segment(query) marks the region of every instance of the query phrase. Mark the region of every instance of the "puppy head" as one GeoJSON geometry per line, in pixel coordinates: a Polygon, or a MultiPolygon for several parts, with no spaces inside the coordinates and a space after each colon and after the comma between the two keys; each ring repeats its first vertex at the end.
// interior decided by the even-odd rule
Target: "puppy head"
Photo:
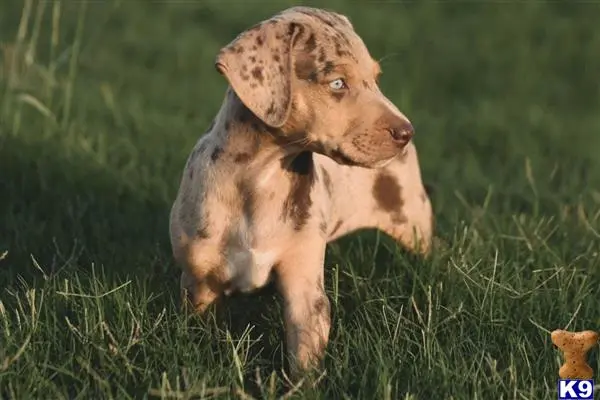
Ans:
{"type": "Polygon", "coordinates": [[[265,123],[276,129],[289,144],[324,154],[342,164],[375,167],[389,161],[401,152],[413,136],[413,129],[409,121],[379,90],[377,79],[381,71],[377,62],[372,59],[364,43],[345,16],[324,10],[306,7],[294,7],[284,11],[244,32],[221,50],[216,61],[217,70],[227,78],[234,91],[247,108],[265,123]]]}

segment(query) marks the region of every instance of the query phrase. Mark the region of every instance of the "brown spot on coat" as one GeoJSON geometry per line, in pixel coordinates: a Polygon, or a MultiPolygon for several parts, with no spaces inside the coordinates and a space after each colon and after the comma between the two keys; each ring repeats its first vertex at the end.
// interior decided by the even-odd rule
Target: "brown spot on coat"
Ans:
{"type": "Polygon", "coordinates": [[[314,57],[299,57],[295,64],[295,72],[297,77],[302,80],[313,80],[316,76],[317,72],[317,68],[314,57]]]}
{"type": "Polygon", "coordinates": [[[242,209],[244,214],[246,218],[251,219],[253,215],[256,208],[256,195],[254,191],[254,187],[252,183],[245,180],[243,180],[238,183],[238,190],[240,194],[240,198],[242,199],[242,209]]]}
{"type": "Polygon", "coordinates": [[[234,162],[237,163],[245,163],[249,161],[252,157],[252,155],[248,153],[239,153],[234,156],[234,162]]]}
{"type": "Polygon", "coordinates": [[[341,31],[337,30],[334,34],[335,39],[336,39],[344,43],[348,48],[352,48],[352,45],[349,39],[346,34],[341,31]]]}
{"type": "Polygon", "coordinates": [[[207,227],[203,224],[203,225],[197,228],[196,232],[196,236],[197,238],[204,239],[209,238],[210,235],[209,235],[207,227]]]}
{"type": "Polygon", "coordinates": [[[213,162],[217,161],[220,156],[223,152],[223,149],[220,147],[218,146],[213,149],[213,151],[210,157],[213,162]]]}
{"type": "Polygon", "coordinates": [[[334,66],[333,62],[329,61],[326,61],[323,68],[323,73],[326,75],[331,74],[329,73],[333,72],[334,66]]]}
{"type": "Polygon", "coordinates": [[[259,122],[260,121],[253,121],[250,125],[253,131],[254,130],[255,132],[259,132],[263,131],[263,127],[264,128],[259,122]]]}
{"type": "Polygon", "coordinates": [[[238,111],[236,117],[237,117],[237,121],[241,123],[245,123],[253,119],[254,118],[254,114],[246,107],[245,106],[241,106],[238,111]]]}
{"type": "Polygon", "coordinates": [[[376,179],[373,188],[373,195],[379,206],[382,210],[389,212],[397,210],[401,206],[402,202],[400,195],[401,189],[395,177],[387,172],[381,172],[376,179]]]}
{"type": "Polygon", "coordinates": [[[403,223],[406,219],[402,212],[402,208],[403,202],[401,196],[401,187],[398,183],[396,177],[385,171],[382,171],[376,178],[373,188],[373,195],[379,207],[383,210],[391,214],[392,220],[396,223],[403,223]]]}
{"type": "Polygon", "coordinates": [[[310,217],[310,208],[312,205],[311,193],[313,184],[315,180],[313,157],[311,152],[306,151],[301,153],[294,158],[288,166],[283,167],[288,170],[290,178],[290,190],[286,199],[283,205],[283,216],[284,220],[291,219],[294,225],[294,229],[298,231],[303,228],[310,217]]]}
{"type": "Polygon", "coordinates": [[[323,295],[317,299],[314,304],[314,313],[317,315],[321,315],[325,314],[329,315],[330,311],[330,306],[329,301],[325,294],[323,295]]]}
{"type": "Polygon", "coordinates": [[[343,224],[343,220],[338,220],[334,226],[331,232],[330,231],[330,235],[335,235],[333,234],[337,233],[343,224]]]}
{"type": "MultiPolygon", "coordinates": [[[[288,34],[290,37],[294,35],[295,31],[298,30],[298,32],[296,36],[296,40],[297,40],[302,36],[303,36],[305,29],[303,25],[299,23],[295,22],[291,22],[288,27],[288,34]]],[[[292,48],[293,46],[296,43],[292,43],[292,48]]]]}
{"type": "Polygon", "coordinates": [[[326,220],[322,220],[319,225],[319,228],[321,232],[323,235],[327,235],[327,222],[326,220]]]}
{"type": "Polygon", "coordinates": [[[326,55],[324,47],[321,47],[319,50],[319,54],[318,61],[320,62],[324,62],[326,58],[326,55]]]}
{"type": "Polygon", "coordinates": [[[316,49],[316,41],[314,33],[311,33],[309,37],[305,43],[305,47],[304,49],[308,54],[316,49]]]}
{"type": "Polygon", "coordinates": [[[328,196],[331,196],[333,187],[331,178],[328,171],[324,168],[322,166],[321,170],[323,178],[323,182],[325,186],[328,196]]]}
{"type": "Polygon", "coordinates": [[[341,44],[336,40],[334,43],[336,54],[337,56],[342,57],[346,56],[348,54],[347,51],[343,50],[341,44]]]}
{"type": "Polygon", "coordinates": [[[261,85],[263,84],[264,80],[263,72],[263,68],[259,66],[257,66],[251,72],[253,77],[259,81],[261,85]]]}

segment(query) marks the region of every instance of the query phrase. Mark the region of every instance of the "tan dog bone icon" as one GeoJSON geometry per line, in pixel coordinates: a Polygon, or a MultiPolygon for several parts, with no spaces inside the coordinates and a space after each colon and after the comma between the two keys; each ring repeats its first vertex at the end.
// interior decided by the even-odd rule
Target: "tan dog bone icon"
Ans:
{"type": "Polygon", "coordinates": [[[559,370],[559,376],[563,379],[591,379],[593,376],[593,369],[587,364],[586,357],[589,350],[598,344],[598,340],[599,336],[597,332],[588,330],[579,332],[570,332],[563,330],[556,330],[551,333],[551,341],[564,353],[564,363],[559,370]]]}

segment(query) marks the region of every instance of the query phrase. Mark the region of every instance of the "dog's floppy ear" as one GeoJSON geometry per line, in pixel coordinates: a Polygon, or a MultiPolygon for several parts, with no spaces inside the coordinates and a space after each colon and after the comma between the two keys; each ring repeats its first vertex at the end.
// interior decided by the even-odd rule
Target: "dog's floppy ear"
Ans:
{"type": "Polygon", "coordinates": [[[226,77],[229,83],[240,99],[255,115],[267,124],[273,127],[280,127],[285,124],[289,115],[291,106],[292,88],[293,45],[298,34],[303,30],[303,26],[288,19],[275,18],[263,22],[242,33],[229,44],[221,50],[216,59],[216,67],[219,72],[226,77]]]}

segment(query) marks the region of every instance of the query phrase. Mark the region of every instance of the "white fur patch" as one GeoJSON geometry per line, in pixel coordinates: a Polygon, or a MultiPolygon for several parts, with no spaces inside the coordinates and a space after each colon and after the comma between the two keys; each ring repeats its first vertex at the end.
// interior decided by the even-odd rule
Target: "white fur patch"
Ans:
{"type": "Polygon", "coordinates": [[[246,241],[240,245],[229,248],[227,252],[227,260],[230,279],[229,289],[224,293],[228,295],[236,291],[247,293],[257,289],[267,284],[269,280],[271,271],[279,255],[275,250],[259,250],[248,247],[246,241]]]}

